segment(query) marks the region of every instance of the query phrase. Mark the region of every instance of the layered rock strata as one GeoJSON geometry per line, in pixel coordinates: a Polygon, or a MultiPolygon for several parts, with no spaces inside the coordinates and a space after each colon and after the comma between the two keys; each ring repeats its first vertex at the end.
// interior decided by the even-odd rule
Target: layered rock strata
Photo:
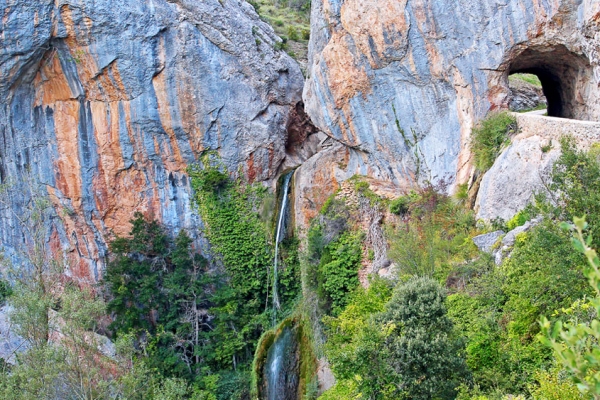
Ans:
{"type": "Polygon", "coordinates": [[[205,151],[217,150],[231,174],[241,173],[250,181],[270,181],[276,176],[286,157],[286,146],[295,154],[296,164],[312,154],[310,145],[302,154],[302,141],[295,136],[288,144],[287,132],[291,122],[290,111],[303,123],[296,106],[301,100],[303,77],[297,64],[283,52],[273,49],[278,40],[271,27],[259,19],[251,5],[241,0],[143,0],[14,0],[0,2],[0,163],[0,180],[9,189],[0,209],[0,241],[6,253],[24,246],[27,239],[19,224],[36,193],[50,198],[52,208],[46,235],[56,251],[65,251],[73,260],[71,274],[82,279],[95,280],[100,277],[109,237],[129,232],[129,220],[136,210],[162,221],[172,233],[200,224],[191,204],[191,191],[185,168],[205,151]],[[37,190],[24,190],[34,184],[37,190]]]}

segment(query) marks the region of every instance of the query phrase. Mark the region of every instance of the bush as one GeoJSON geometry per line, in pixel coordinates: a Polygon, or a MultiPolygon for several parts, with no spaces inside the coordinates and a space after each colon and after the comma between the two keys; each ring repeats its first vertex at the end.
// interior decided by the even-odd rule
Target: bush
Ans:
{"type": "Polygon", "coordinates": [[[525,223],[531,219],[531,214],[529,210],[525,209],[520,211],[511,218],[506,224],[506,226],[508,230],[512,230],[516,228],[517,227],[524,225],[525,223]]]}
{"type": "Polygon", "coordinates": [[[406,214],[409,210],[410,198],[407,196],[403,196],[398,198],[391,201],[390,204],[389,209],[391,213],[398,215],[402,215],[406,214]]]}
{"type": "Polygon", "coordinates": [[[325,320],[330,330],[330,341],[326,350],[339,383],[323,398],[336,398],[334,394],[344,393],[345,398],[359,398],[356,394],[360,392],[365,399],[455,399],[455,389],[468,375],[462,352],[462,342],[455,336],[452,323],[446,314],[445,301],[445,291],[434,281],[428,278],[414,278],[395,288],[392,298],[388,302],[390,291],[384,282],[375,280],[369,290],[359,290],[348,307],[337,318],[325,320]]]}
{"type": "Polygon", "coordinates": [[[8,282],[4,280],[0,280],[0,305],[4,304],[8,297],[12,295],[13,291],[11,286],[8,282]]]}
{"type": "Polygon", "coordinates": [[[302,29],[301,34],[302,39],[305,40],[309,40],[310,38],[310,30],[308,29],[302,29]]]}
{"type": "Polygon", "coordinates": [[[298,41],[299,39],[298,31],[297,31],[295,27],[291,26],[289,26],[287,30],[287,32],[289,40],[298,41]]]}
{"type": "Polygon", "coordinates": [[[445,304],[446,292],[438,283],[428,278],[413,278],[396,289],[384,312],[379,315],[376,319],[380,325],[392,328],[384,342],[385,353],[389,357],[385,362],[391,369],[392,379],[396,387],[392,390],[397,393],[392,398],[429,399],[455,399],[456,389],[468,375],[463,355],[463,342],[455,336],[452,321],[448,318],[445,304]]]}
{"type": "Polygon", "coordinates": [[[334,314],[338,313],[346,306],[348,294],[358,286],[359,282],[357,273],[360,265],[362,255],[361,240],[361,236],[355,233],[346,232],[337,240],[326,246],[319,267],[319,291],[328,301],[334,314]]]}
{"type": "Polygon", "coordinates": [[[570,138],[563,138],[561,142],[562,153],[553,167],[550,189],[551,193],[554,197],[554,203],[558,204],[558,210],[554,213],[559,215],[562,220],[571,220],[578,215],[585,215],[590,225],[593,247],[600,248],[600,164],[594,151],[586,152],[577,150],[574,140],[570,138]]]}
{"type": "Polygon", "coordinates": [[[502,112],[492,114],[478,124],[472,131],[471,146],[471,150],[473,154],[476,168],[482,172],[487,171],[493,164],[503,146],[509,142],[509,134],[516,132],[516,119],[509,112],[502,112]]]}

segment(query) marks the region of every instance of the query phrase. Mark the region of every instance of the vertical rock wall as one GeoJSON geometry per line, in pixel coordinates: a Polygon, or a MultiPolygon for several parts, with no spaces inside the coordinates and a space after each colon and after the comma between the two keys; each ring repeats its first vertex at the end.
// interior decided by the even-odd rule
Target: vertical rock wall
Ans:
{"type": "MultiPolygon", "coordinates": [[[[336,181],[358,173],[394,183],[400,191],[422,181],[447,182],[451,191],[454,183],[468,181],[472,171],[468,146],[472,126],[490,111],[508,107],[508,74],[529,69],[545,74],[546,89],[555,91],[565,117],[600,121],[599,29],[600,3],[593,0],[344,0],[313,0],[308,78],[304,91],[306,110],[318,128],[346,148],[346,161],[339,163],[339,155],[317,154],[318,160],[310,164],[320,166],[318,171],[303,166],[296,174],[297,181],[311,182],[317,180],[336,181]],[[321,176],[328,169],[332,171],[329,178],[321,176]]],[[[303,204],[309,203],[310,199],[298,199],[303,204]]]]}
{"type": "Polygon", "coordinates": [[[218,150],[231,173],[242,173],[252,181],[272,180],[285,157],[289,111],[301,100],[303,78],[297,64],[284,53],[273,49],[278,39],[270,27],[259,19],[251,5],[241,0],[119,0],[0,0],[0,181],[10,187],[10,200],[0,205],[0,242],[7,253],[23,244],[26,234],[19,229],[18,219],[32,199],[27,185],[40,182],[42,195],[48,195],[54,211],[48,237],[57,249],[65,250],[74,260],[72,274],[84,280],[100,278],[108,237],[129,232],[129,219],[137,210],[162,221],[173,232],[199,224],[190,202],[191,192],[185,170],[204,150],[218,150]]]}

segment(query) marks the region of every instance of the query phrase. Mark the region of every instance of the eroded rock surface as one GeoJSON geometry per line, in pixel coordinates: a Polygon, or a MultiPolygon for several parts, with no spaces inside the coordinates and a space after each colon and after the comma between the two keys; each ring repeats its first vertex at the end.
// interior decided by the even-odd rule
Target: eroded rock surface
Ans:
{"type": "Polygon", "coordinates": [[[526,113],[515,115],[519,132],[511,141],[510,145],[502,151],[490,169],[482,178],[477,197],[475,207],[479,219],[492,220],[499,217],[507,221],[532,201],[535,193],[546,191],[550,182],[550,176],[553,165],[560,155],[560,140],[562,136],[568,135],[574,138],[579,148],[586,149],[592,144],[600,141],[600,123],[596,122],[568,120],[526,113]]]}
{"type": "MultiPolygon", "coordinates": [[[[206,150],[217,150],[231,173],[241,172],[250,181],[268,181],[275,177],[286,156],[288,116],[301,99],[303,77],[297,64],[283,52],[274,50],[274,44],[279,40],[268,25],[259,19],[251,5],[241,0],[151,0],[147,1],[127,0],[0,0],[0,103],[0,181],[11,184],[13,196],[0,208],[0,242],[6,250],[23,245],[24,233],[19,229],[18,219],[31,200],[23,189],[27,180],[41,182],[52,203],[54,215],[49,237],[56,249],[68,252],[76,262],[72,274],[83,279],[99,279],[106,250],[106,239],[113,234],[126,234],[130,228],[129,221],[136,210],[160,220],[173,232],[199,224],[190,202],[190,184],[185,172],[187,166],[206,150]]],[[[296,149],[299,138],[292,138],[296,149]]]]}
{"type": "MultiPolygon", "coordinates": [[[[509,107],[508,74],[518,72],[537,73],[550,95],[551,109],[562,116],[597,121],[600,117],[599,33],[600,3],[591,0],[509,1],[499,2],[463,0],[313,0],[309,69],[303,96],[308,114],[322,131],[346,147],[344,175],[362,174],[393,183],[402,191],[419,181],[447,182],[451,191],[455,182],[466,182],[472,172],[468,144],[472,126],[491,110],[509,107]]],[[[333,174],[326,178],[322,169],[313,171],[321,180],[332,182],[343,174],[337,169],[328,168],[333,174]]]]}

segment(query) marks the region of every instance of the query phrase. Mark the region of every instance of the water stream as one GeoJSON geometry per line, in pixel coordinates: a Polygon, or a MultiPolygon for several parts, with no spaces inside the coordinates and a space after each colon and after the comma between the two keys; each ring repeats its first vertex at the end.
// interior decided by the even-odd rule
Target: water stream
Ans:
{"type": "Polygon", "coordinates": [[[266,381],[266,393],[265,400],[293,400],[297,399],[298,386],[299,382],[297,349],[298,345],[295,336],[295,330],[289,327],[285,327],[272,345],[268,352],[264,370],[266,381]]]}
{"type": "Polygon", "coordinates": [[[285,238],[285,224],[287,211],[289,187],[294,170],[284,176],[283,183],[283,195],[279,212],[275,241],[275,252],[273,266],[273,293],[272,297],[273,301],[273,326],[275,326],[277,312],[280,308],[280,304],[277,287],[278,283],[278,262],[279,258],[278,254],[279,250],[279,243],[285,238]]]}

